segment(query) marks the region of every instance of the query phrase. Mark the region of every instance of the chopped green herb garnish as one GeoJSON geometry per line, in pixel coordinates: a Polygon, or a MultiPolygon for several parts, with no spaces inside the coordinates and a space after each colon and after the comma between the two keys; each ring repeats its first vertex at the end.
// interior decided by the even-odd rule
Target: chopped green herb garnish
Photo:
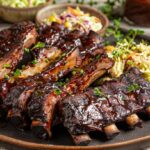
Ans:
{"type": "Polygon", "coordinates": [[[7,74],[5,75],[4,76],[5,79],[9,79],[9,77],[7,74]]]}
{"type": "Polygon", "coordinates": [[[20,69],[16,69],[16,71],[14,73],[14,77],[17,77],[21,75],[21,70],[20,69]]]}
{"type": "Polygon", "coordinates": [[[33,63],[34,65],[38,63],[38,59],[37,61],[36,59],[32,61],[32,65],[33,63]]]}
{"type": "Polygon", "coordinates": [[[127,92],[133,92],[141,88],[140,87],[138,84],[133,84],[129,86],[128,86],[127,90],[129,91],[127,92]]]}
{"type": "Polygon", "coordinates": [[[60,55],[59,59],[61,59],[66,56],[66,53],[64,53],[60,55]]]}
{"type": "Polygon", "coordinates": [[[36,96],[41,96],[42,95],[42,91],[40,90],[36,90],[35,93],[36,96]]]}
{"type": "Polygon", "coordinates": [[[131,66],[135,64],[134,63],[132,60],[128,60],[127,63],[127,64],[131,66]]]}
{"type": "Polygon", "coordinates": [[[102,93],[99,88],[94,88],[94,93],[97,97],[98,96],[102,95],[102,93]]]}
{"type": "Polygon", "coordinates": [[[38,48],[44,48],[45,47],[45,43],[41,42],[38,42],[33,48],[33,49],[38,48]]]}
{"type": "Polygon", "coordinates": [[[23,50],[27,53],[31,52],[30,51],[30,49],[26,48],[23,50]]]}
{"type": "Polygon", "coordinates": [[[4,63],[3,68],[10,68],[11,66],[11,64],[5,64],[4,63]]]}
{"type": "Polygon", "coordinates": [[[54,93],[57,95],[59,95],[63,92],[59,89],[54,89],[54,93]]]}
{"type": "Polygon", "coordinates": [[[69,82],[69,78],[67,78],[66,77],[65,82],[69,82]]]}
{"type": "Polygon", "coordinates": [[[90,62],[91,62],[95,59],[92,58],[90,58],[90,62]]]}
{"type": "MultiPolygon", "coordinates": [[[[121,31],[121,27],[120,29],[121,24],[121,20],[119,17],[118,19],[114,19],[113,22],[113,27],[111,27],[107,28],[105,35],[105,37],[108,37],[113,36],[116,42],[121,41],[122,40],[124,36],[122,32],[121,31]]],[[[107,44],[106,42],[105,44],[107,44]]]]}
{"type": "Polygon", "coordinates": [[[83,75],[84,74],[84,70],[83,69],[79,69],[77,68],[73,70],[72,73],[73,75],[77,75],[75,74],[80,73],[80,75],[83,75]]]}
{"type": "Polygon", "coordinates": [[[84,70],[82,69],[80,69],[80,74],[83,75],[84,74],[84,70]]]}
{"type": "Polygon", "coordinates": [[[75,75],[77,73],[74,69],[72,72],[72,75],[75,75]]]}
{"type": "Polygon", "coordinates": [[[49,60],[47,59],[44,60],[46,61],[44,62],[49,63],[49,60]]]}
{"type": "Polygon", "coordinates": [[[60,82],[62,81],[56,83],[58,84],[58,85],[62,87],[63,86],[65,85],[65,82],[60,82]]]}
{"type": "Polygon", "coordinates": [[[96,60],[98,60],[102,57],[101,56],[100,54],[96,56],[96,60]]]}

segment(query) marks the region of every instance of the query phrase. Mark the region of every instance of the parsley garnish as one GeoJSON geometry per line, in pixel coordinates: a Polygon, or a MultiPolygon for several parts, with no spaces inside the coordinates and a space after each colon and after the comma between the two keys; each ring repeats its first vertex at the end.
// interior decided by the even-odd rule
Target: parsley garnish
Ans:
{"type": "Polygon", "coordinates": [[[79,69],[77,68],[72,71],[72,75],[77,75],[75,74],[80,73],[80,75],[83,75],[84,74],[84,70],[83,69],[79,69]]]}
{"type": "Polygon", "coordinates": [[[30,51],[30,49],[26,48],[23,50],[27,53],[31,52],[30,51]]]}
{"type": "Polygon", "coordinates": [[[32,65],[33,63],[34,65],[38,63],[38,59],[37,61],[36,59],[32,61],[32,65]]]}
{"type": "Polygon", "coordinates": [[[4,63],[3,68],[10,68],[11,66],[11,64],[5,64],[4,63]]]}
{"type": "Polygon", "coordinates": [[[9,79],[9,77],[6,73],[4,76],[5,79],[9,79]]]}
{"type": "Polygon", "coordinates": [[[94,88],[94,93],[97,97],[98,96],[102,95],[102,93],[99,88],[94,88]]]}
{"type": "Polygon", "coordinates": [[[54,89],[54,93],[57,95],[59,95],[63,92],[59,89],[54,89]]]}
{"type": "Polygon", "coordinates": [[[57,82],[58,85],[62,87],[63,86],[65,85],[65,82],[62,82],[61,81],[57,82]]]}
{"type": "Polygon", "coordinates": [[[44,62],[49,63],[49,60],[47,59],[44,60],[46,61],[44,62]]]}
{"type": "Polygon", "coordinates": [[[84,70],[82,69],[80,69],[80,74],[83,75],[84,74],[84,70]]]}
{"type": "Polygon", "coordinates": [[[98,60],[102,57],[101,56],[100,54],[96,56],[96,60],[98,60]]]}
{"type": "MultiPolygon", "coordinates": [[[[108,37],[113,36],[114,37],[116,42],[121,41],[122,40],[124,36],[120,29],[121,24],[121,20],[119,17],[117,20],[117,18],[113,20],[113,27],[111,27],[107,28],[105,35],[105,37],[108,37]]],[[[106,43],[105,43],[106,45],[108,44],[106,43]]]]}
{"type": "Polygon", "coordinates": [[[45,43],[41,42],[38,42],[33,48],[33,49],[38,48],[44,48],[45,47],[45,43]]]}
{"type": "Polygon", "coordinates": [[[133,84],[129,86],[128,86],[127,90],[129,91],[127,92],[133,92],[141,88],[140,87],[139,85],[135,83],[136,84],[133,84]]]}
{"type": "Polygon", "coordinates": [[[66,77],[65,82],[69,82],[69,78],[67,78],[66,77]]]}
{"type": "Polygon", "coordinates": [[[77,73],[74,69],[72,72],[72,75],[75,75],[77,73]]]}
{"type": "Polygon", "coordinates": [[[131,66],[134,65],[134,61],[130,60],[129,61],[128,59],[127,64],[131,66]]]}
{"type": "Polygon", "coordinates": [[[66,56],[66,53],[64,53],[60,55],[59,59],[61,59],[66,56]]]}
{"type": "Polygon", "coordinates": [[[17,77],[21,75],[21,70],[17,69],[16,70],[14,73],[14,77],[17,77]]]}

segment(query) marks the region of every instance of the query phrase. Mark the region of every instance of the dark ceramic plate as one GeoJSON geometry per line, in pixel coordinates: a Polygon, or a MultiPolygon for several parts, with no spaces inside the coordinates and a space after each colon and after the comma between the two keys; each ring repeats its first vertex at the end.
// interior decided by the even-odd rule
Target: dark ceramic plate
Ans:
{"type": "Polygon", "coordinates": [[[144,120],[143,123],[143,127],[141,128],[137,128],[133,130],[127,130],[124,125],[120,125],[121,133],[117,136],[111,140],[106,140],[103,134],[101,133],[95,133],[91,134],[92,139],[93,139],[91,143],[87,146],[74,146],[74,145],[70,136],[66,130],[66,129],[61,126],[58,127],[58,126],[53,129],[53,135],[52,139],[46,141],[38,139],[33,136],[30,131],[21,131],[16,129],[10,125],[5,123],[1,122],[0,131],[0,141],[6,143],[5,146],[10,148],[10,144],[12,149],[13,145],[15,147],[22,147],[21,150],[24,146],[25,149],[40,149],[53,150],[57,149],[61,150],[61,149],[65,150],[65,149],[69,150],[74,149],[91,149],[89,150],[104,148],[105,150],[108,149],[117,149],[121,150],[130,149],[137,149],[135,150],[141,149],[149,145],[150,147],[150,120],[144,120]]]}
{"type": "Polygon", "coordinates": [[[108,150],[106,149],[117,150],[140,150],[148,146],[150,146],[150,121],[149,119],[142,116],[141,117],[143,121],[142,126],[142,128],[138,127],[137,127],[133,130],[131,130],[127,129],[126,125],[122,123],[123,124],[118,124],[119,129],[121,130],[120,134],[115,137],[111,140],[106,140],[105,136],[101,133],[99,132],[90,134],[92,141],[88,146],[75,146],[70,136],[65,128],[61,126],[58,126],[52,129],[53,133],[52,139],[50,139],[46,141],[35,138],[29,130],[25,131],[26,132],[18,130],[13,127],[8,123],[0,122],[0,150],[2,145],[5,145],[3,146],[9,149],[7,150],[25,150],[30,149],[51,150],[83,150],[81,149],[88,150],[96,150],[103,149],[108,150]]]}

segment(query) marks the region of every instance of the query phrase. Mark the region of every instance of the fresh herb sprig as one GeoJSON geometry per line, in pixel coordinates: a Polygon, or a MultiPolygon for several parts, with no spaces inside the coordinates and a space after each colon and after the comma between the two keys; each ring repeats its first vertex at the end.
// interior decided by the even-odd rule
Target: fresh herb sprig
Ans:
{"type": "Polygon", "coordinates": [[[21,75],[21,70],[20,69],[16,69],[14,73],[14,77],[17,77],[21,75]]]}
{"type": "Polygon", "coordinates": [[[135,83],[136,84],[133,84],[129,86],[128,86],[127,90],[129,91],[127,92],[133,92],[140,89],[140,86],[139,85],[135,83]]]}
{"type": "Polygon", "coordinates": [[[112,54],[114,58],[122,57],[131,52],[131,50],[135,50],[136,46],[136,44],[135,40],[137,36],[143,34],[144,32],[140,30],[131,30],[133,29],[129,30],[126,34],[127,35],[124,35],[121,39],[116,42],[116,46],[115,49],[112,54]]]}
{"type": "Polygon", "coordinates": [[[40,48],[44,48],[45,47],[45,43],[43,42],[39,42],[31,49],[40,48]]]}
{"type": "Polygon", "coordinates": [[[98,88],[94,88],[94,94],[97,96],[101,96],[102,94],[101,90],[98,88]]]}
{"type": "Polygon", "coordinates": [[[114,7],[118,4],[120,4],[123,8],[125,4],[125,0],[108,0],[103,4],[105,5],[100,6],[100,10],[105,13],[108,17],[110,19],[112,19],[114,14],[113,15],[114,9],[114,7]]]}
{"type": "Polygon", "coordinates": [[[54,93],[57,95],[61,95],[62,93],[63,92],[59,89],[54,89],[54,93]]]}
{"type": "Polygon", "coordinates": [[[121,31],[121,26],[120,28],[121,24],[121,18],[116,18],[118,19],[114,19],[113,22],[113,27],[111,27],[107,28],[105,35],[105,37],[112,37],[110,36],[114,37],[115,41],[117,42],[123,39],[124,35],[121,31]]]}

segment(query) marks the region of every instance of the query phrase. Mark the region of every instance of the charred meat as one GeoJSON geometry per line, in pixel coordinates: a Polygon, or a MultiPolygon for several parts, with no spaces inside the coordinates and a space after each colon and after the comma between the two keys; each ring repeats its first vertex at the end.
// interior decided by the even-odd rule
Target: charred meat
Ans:
{"type": "Polygon", "coordinates": [[[108,81],[98,87],[93,88],[89,88],[86,92],[79,94],[74,95],[67,98],[61,103],[62,109],[64,124],[72,134],[78,134],[87,133],[91,131],[103,131],[103,128],[109,125],[120,121],[125,120],[126,117],[130,115],[141,111],[150,105],[150,83],[145,80],[144,79],[136,68],[132,68],[116,80],[108,81]]]}
{"type": "Polygon", "coordinates": [[[11,73],[22,59],[24,54],[24,50],[25,48],[29,48],[31,46],[36,42],[37,34],[34,24],[30,22],[24,22],[22,23],[16,24],[14,25],[10,28],[0,32],[0,80],[4,79],[7,76],[11,73]]]}

